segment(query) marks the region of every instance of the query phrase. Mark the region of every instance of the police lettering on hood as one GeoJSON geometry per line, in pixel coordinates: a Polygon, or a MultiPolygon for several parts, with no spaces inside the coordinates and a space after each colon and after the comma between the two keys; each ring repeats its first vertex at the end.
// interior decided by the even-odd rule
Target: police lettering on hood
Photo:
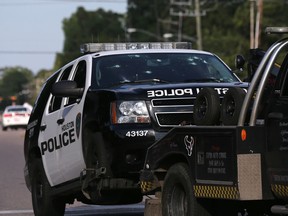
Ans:
{"type": "MultiPolygon", "coordinates": [[[[147,96],[148,98],[155,97],[161,97],[178,96],[184,96],[195,95],[195,96],[200,92],[201,88],[187,88],[183,89],[170,89],[148,90],[147,92],[147,96]]],[[[214,88],[217,92],[219,94],[224,94],[227,92],[228,88],[214,88]]]]}

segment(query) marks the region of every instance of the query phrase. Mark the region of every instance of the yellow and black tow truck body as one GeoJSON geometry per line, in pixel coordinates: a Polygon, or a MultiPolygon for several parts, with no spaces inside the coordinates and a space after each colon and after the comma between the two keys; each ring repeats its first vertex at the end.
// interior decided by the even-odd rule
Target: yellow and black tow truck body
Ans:
{"type": "MultiPolygon", "coordinates": [[[[288,198],[288,37],[276,42],[268,49],[254,75],[247,92],[244,97],[236,94],[226,94],[221,100],[220,125],[209,125],[181,126],[173,128],[166,136],[151,146],[147,151],[145,163],[141,175],[140,182],[143,193],[150,194],[161,191],[162,215],[216,215],[217,207],[233,203],[258,203],[252,211],[254,215],[288,214],[288,209],[286,205],[288,198]],[[222,117],[233,117],[237,114],[238,123],[234,125],[224,125],[222,117]],[[219,206],[209,204],[214,202],[218,202],[219,206]],[[225,96],[229,95],[228,100],[225,96]]],[[[196,101],[194,107],[194,116],[201,112],[203,119],[210,101],[202,99],[198,108],[196,101]]],[[[265,32],[279,34],[288,33],[288,28],[282,27],[268,27],[265,32]]],[[[236,211],[235,215],[249,215],[249,209],[242,214],[236,211]]]]}

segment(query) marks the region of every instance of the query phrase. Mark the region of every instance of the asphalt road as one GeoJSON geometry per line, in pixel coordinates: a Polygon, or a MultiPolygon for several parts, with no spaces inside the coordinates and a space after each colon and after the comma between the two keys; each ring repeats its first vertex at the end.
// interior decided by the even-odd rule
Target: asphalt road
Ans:
{"type": "Polygon", "coordinates": [[[23,148],[24,130],[13,131],[9,130],[7,132],[3,132],[0,126],[0,183],[0,214],[5,215],[7,211],[31,210],[32,206],[30,197],[30,193],[26,188],[23,174],[24,162],[23,148]]]}
{"type": "MultiPolygon", "coordinates": [[[[3,132],[0,126],[0,198],[0,216],[4,215],[7,216],[33,216],[31,197],[30,193],[26,187],[23,172],[24,165],[23,144],[25,130],[10,130],[3,132]]],[[[102,206],[84,205],[77,203],[71,206],[66,206],[66,211],[65,216],[76,216],[81,215],[100,216],[105,215],[122,216],[144,216],[144,207],[143,203],[134,205],[114,206],[102,206]]]]}

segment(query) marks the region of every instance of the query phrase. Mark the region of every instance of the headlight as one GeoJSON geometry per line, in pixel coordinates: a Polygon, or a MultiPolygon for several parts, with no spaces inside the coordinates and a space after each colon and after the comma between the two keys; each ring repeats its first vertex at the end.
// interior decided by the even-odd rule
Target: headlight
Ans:
{"type": "Polygon", "coordinates": [[[130,102],[122,102],[119,106],[119,110],[122,114],[126,116],[127,115],[131,115],[133,112],[134,108],[132,103],[130,102]]]}
{"type": "Polygon", "coordinates": [[[144,101],[124,101],[120,102],[113,102],[111,105],[111,111],[112,123],[116,124],[129,123],[150,123],[150,118],[148,112],[147,107],[144,101]]]}

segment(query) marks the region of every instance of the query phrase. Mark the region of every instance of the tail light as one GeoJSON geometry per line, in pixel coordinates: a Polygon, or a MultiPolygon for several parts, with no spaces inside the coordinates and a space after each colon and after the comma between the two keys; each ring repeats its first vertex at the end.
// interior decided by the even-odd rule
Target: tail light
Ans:
{"type": "Polygon", "coordinates": [[[7,113],[2,116],[4,117],[12,117],[12,114],[11,113],[7,113]]]}

